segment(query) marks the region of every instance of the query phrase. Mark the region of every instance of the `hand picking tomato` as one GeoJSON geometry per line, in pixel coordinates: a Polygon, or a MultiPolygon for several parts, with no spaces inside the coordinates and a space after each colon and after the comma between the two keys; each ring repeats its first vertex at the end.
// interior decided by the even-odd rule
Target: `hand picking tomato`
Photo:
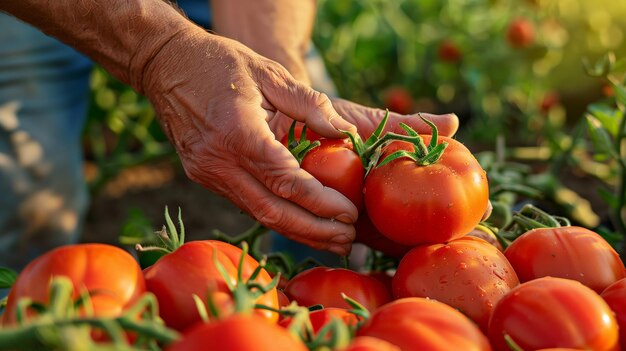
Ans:
{"type": "Polygon", "coordinates": [[[270,323],[265,319],[256,315],[235,314],[209,323],[199,323],[184,333],[183,338],[167,347],[165,351],[189,351],[208,350],[231,351],[259,351],[274,350],[307,351],[305,344],[285,329],[275,324],[270,323]]]}
{"type": "Polygon", "coordinates": [[[570,348],[599,351],[608,350],[618,350],[618,326],[612,311],[604,300],[595,292],[577,281],[552,277],[542,277],[519,285],[506,294],[497,304],[490,319],[488,335],[493,347],[499,351],[509,351],[510,349],[505,340],[505,334],[523,350],[535,350],[545,348],[570,348]]]}
{"type": "MultiPolygon", "coordinates": [[[[144,272],[148,290],[155,294],[159,303],[160,315],[168,326],[181,331],[195,323],[202,320],[197,310],[193,295],[197,295],[200,299],[205,300],[212,295],[219,300],[219,305],[228,306],[231,292],[215,263],[215,259],[222,265],[230,278],[231,283],[236,283],[240,259],[243,251],[239,247],[216,240],[189,241],[170,253],[164,256],[144,272]]],[[[278,299],[275,287],[258,298],[256,302],[276,309],[278,308],[278,299]]],[[[259,264],[251,255],[245,255],[242,268],[242,279],[247,280],[259,264]]],[[[275,312],[258,309],[254,312],[273,323],[277,322],[278,316],[275,312]]],[[[255,282],[262,285],[268,285],[272,279],[266,270],[262,269],[255,282]]],[[[219,311],[227,315],[229,311],[219,311]]]]}
{"type": "Polygon", "coordinates": [[[423,135],[424,149],[406,141],[394,141],[384,148],[380,163],[366,177],[364,191],[366,210],[373,224],[383,235],[400,244],[413,246],[428,243],[441,243],[466,235],[478,224],[488,207],[489,200],[487,177],[477,160],[465,146],[453,139],[441,136],[433,138],[438,144],[428,135],[423,135]],[[396,158],[386,163],[388,155],[413,153],[422,154],[396,158]]]}
{"type": "Polygon", "coordinates": [[[443,303],[433,300],[415,297],[397,299],[381,307],[357,330],[357,337],[364,336],[370,336],[385,340],[397,346],[403,351],[429,350],[440,351],[460,350],[467,351],[491,350],[489,342],[474,323],[457,310],[443,303]]]}
{"type": "Polygon", "coordinates": [[[573,226],[553,228],[537,228],[526,232],[514,240],[503,253],[516,271],[521,282],[527,281],[545,276],[560,277],[579,281],[599,293],[611,284],[622,278],[626,277],[624,266],[618,254],[605,239],[598,234],[586,228],[573,226]]]}
{"type": "Polygon", "coordinates": [[[285,289],[285,293],[292,301],[296,301],[299,305],[308,307],[319,304],[325,307],[352,308],[342,297],[342,293],[355,300],[371,311],[392,300],[390,293],[383,283],[372,277],[350,270],[341,268],[315,267],[304,271],[291,278],[285,289]]]}
{"type": "Polygon", "coordinates": [[[3,317],[3,325],[13,325],[16,321],[17,302],[22,298],[29,298],[36,302],[47,303],[49,291],[49,283],[54,276],[64,276],[70,279],[74,286],[73,298],[78,299],[81,293],[89,292],[94,316],[118,316],[127,308],[134,304],[146,291],[145,282],[140,268],[137,262],[129,253],[115,246],[103,244],[77,244],[56,248],[40,256],[28,264],[19,275],[9,294],[6,308],[3,317]]]}
{"type": "Polygon", "coordinates": [[[414,248],[403,257],[393,278],[392,285],[394,298],[412,297],[410,296],[429,298],[445,303],[459,310],[475,322],[486,333],[489,319],[496,303],[514,287],[518,285],[519,281],[513,268],[501,252],[496,248],[482,239],[467,236],[442,244],[422,245],[414,248]]]}

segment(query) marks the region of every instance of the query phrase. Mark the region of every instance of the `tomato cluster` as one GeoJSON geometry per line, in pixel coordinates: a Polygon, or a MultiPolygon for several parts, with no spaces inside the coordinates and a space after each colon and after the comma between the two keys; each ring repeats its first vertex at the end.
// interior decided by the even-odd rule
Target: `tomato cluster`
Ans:
{"type": "Polygon", "coordinates": [[[404,136],[383,137],[381,126],[371,139],[328,140],[294,127],[283,142],[298,151],[301,165],[324,184],[334,188],[352,200],[361,213],[356,227],[359,240],[394,257],[396,263],[382,271],[317,266],[298,269],[285,276],[266,270],[266,260],[249,254],[247,245],[238,246],[218,240],[203,240],[184,243],[167,217],[169,229],[159,234],[168,250],[157,261],[143,270],[129,253],[117,247],[100,244],[82,244],[58,248],[34,260],[21,272],[10,291],[0,327],[0,349],[63,349],[76,335],[84,337],[96,348],[110,342],[118,349],[213,350],[259,351],[264,350],[405,351],[424,350],[618,350],[626,347],[626,270],[616,251],[598,234],[588,229],[554,222],[549,226],[525,216],[525,210],[515,214],[512,221],[520,231],[516,236],[495,241],[490,229],[478,224],[489,206],[486,176],[468,149],[453,139],[432,135],[419,136],[408,127],[404,136]],[[70,279],[65,296],[58,278],[70,279]]]}

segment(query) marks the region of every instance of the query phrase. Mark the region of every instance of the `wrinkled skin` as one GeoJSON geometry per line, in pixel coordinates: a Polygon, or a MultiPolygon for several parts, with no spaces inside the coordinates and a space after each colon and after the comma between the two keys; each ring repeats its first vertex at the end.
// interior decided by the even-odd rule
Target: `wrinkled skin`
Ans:
{"type": "MultiPolygon", "coordinates": [[[[265,225],[288,237],[318,249],[324,249],[340,254],[347,254],[354,236],[354,229],[351,224],[357,219],[357,209],[349,200],[331,188],[326,187],[299,167],[297,162],[288,151],[275,137],[285,135],[292,118],[306,123],[309,128],[325,137],[344,137],[337,129],[355,131],[355,127],[340,117],[327,97],[298,82],[281,66],[256,54],[238,43],[215,37],[211,46],[202,38],[206,33],[182,36],[165,47],[146,72],[146,93],[155,104],[163,126],[177,150],[187,174],[191,179],[224,196],[265,225]],[[187,69],[199,60],[206,62],[209,74],[202,80],[195,79],[199,72],[187,69]],[[181,45],[201,48],[195,57],[180,57],[181,45]],[[206,81],[219,83],[209,85],[206,81]]],[[[358,123],[362,133],[370,133],[383,115],[382,111],[366,111],[362,116],[368,116],[366,123],[361,118],[346,118],[358,123]]],[[[364,113],[364,108],[338,99],[334,107],[345,113],[364,113]]],[[[448,115],[443,118],[449,129],[456,129],[456,116],[448,115]]],[[[401,116],[394,116],[394,120],[401,120],[401,116]]]]}
{"type": "MultiPolygon", "coordinates": [[[[338,138],[344,136],[338,129],[356,132],[356,125],[364,135],[370,133],[384,114],[381,110],[368,109],[342,100],[331,101],[327,96],[310,88],[301,73],[301,58],[291,52],[303,52],[300,43],[309,31],[303,27],[285,37],[299,37],[288,50],[273,55],[282,65],[258,54],[239,42],[212,34],[193,24],[169,5],[159,0],[112,0],[106,3],[84,0],[77,7],[74,3],[26,0],[0,4],[0,9],[33,25],[71,45],[96,61],[121,81],[127,83],[150,100],[163,128],[176,150],[189,178],[229,200],[266,226],[288,237],[317,249],[324,249],[341,255],[348,254],[355,234],[352,224],[357,218],[357,209],[349,200],[333,189],[326,187],[298,166],[297,162],[275,137],[284,134],[293,119],[305,122],[314,131],[325,137],[338,138]]],[[[220,25],[219,30],[240,40],[262,52],[277,52],[272,44],[262,44],[220,25]]],[[[442,119],[442,132],[456,130],[459,121],[454,115],[445,115],[442,119]]],[[[275,12],[275,20],[265,23],[283,23],[285,16],[275,12]]],[[[286,31],[277,29],[266,33],[279,34],[286,31]]],[[[301,13],[299,18],[312,18],[309,14],[301,13]]],[[[253,36],[267,31],[251,30],[253,36]]],[[[302,19],[298,24],[313,23],[302,19]]]]}

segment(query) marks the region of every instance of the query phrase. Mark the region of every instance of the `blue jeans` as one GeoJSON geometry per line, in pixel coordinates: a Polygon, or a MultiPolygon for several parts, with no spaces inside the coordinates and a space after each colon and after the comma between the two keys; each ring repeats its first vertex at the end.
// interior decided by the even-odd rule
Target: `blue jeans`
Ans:
{"type": "Polygon", "coordinates": [[[80,137],[88,101],[90,61],[68,47],[25,24],[5,14],[0,13],[0,265],[18,269],[31,259],[54,247],[77,241],[88,200],[83,177],[80,137]]]}

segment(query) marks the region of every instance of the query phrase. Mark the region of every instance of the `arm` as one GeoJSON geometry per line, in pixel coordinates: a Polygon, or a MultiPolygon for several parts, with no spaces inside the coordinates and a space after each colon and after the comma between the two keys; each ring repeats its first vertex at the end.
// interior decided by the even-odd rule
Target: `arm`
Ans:
{"type": "Polygon", "coordinates": [[[314,131],[329,137],[341,137],[340,129],[354,129],[337,114],[326,96],[295,80],[282,66],[257,54],[238,42],[211,34],[192,24],[174,9],[160,0],[87,0],[65,1],[29,0],[14,1],[0,0],[0,9],[36,26],[87,54],[121,80],[130,84],[152,102],[161,124],[178,153],[187,174],[191,179],[227,198],[265,225],[285,235],[315,248],[346,254],[354,237],[353,223],[357,216],[356,208],[349,200],[334,190],[325,187],[301,169],[295,159],[275,138],[267,123],[280,113],[307,123],[314,131]]]}
{"type": "MultiPolygon", "coordinates": [[[[316,0],[213,0],[211,4],[213,13],[213,25],[217,33],[239,41],[262,55],[280,63],[297,79],[306,84],[310,83],[304,60],[309,45],[316,12],[316,0]]],[[[370,135],[385,114],[383,110],[366,107],[346,100],[335,98],[331,100],[338,113],[357,127],[360,134],[365,138],[370,135]]],[[[403,116],[391,112],[387,130],[400,131],[399,122],[405,122],[421,133],[430,133],[430,128],[415,115],[403,116]]],[[[452,136],[458,128],[458,118],[452,114],[436,115],[426,114],[439,128],[442,135],[452,136]]],[[[278,139],[287,132],[292,119],[279,114],[269,122],[278,139]]]]}
{"type": "Polygon", "coordinates": [[[309,85],[309,78],[303,60],[309,46],[316,10],[316,0],[213,0],[211,4],[213,13],[213,23],[215,31],[219,34],[239,41],[260,54],[281,64],[297,79],[309,85]]]}

